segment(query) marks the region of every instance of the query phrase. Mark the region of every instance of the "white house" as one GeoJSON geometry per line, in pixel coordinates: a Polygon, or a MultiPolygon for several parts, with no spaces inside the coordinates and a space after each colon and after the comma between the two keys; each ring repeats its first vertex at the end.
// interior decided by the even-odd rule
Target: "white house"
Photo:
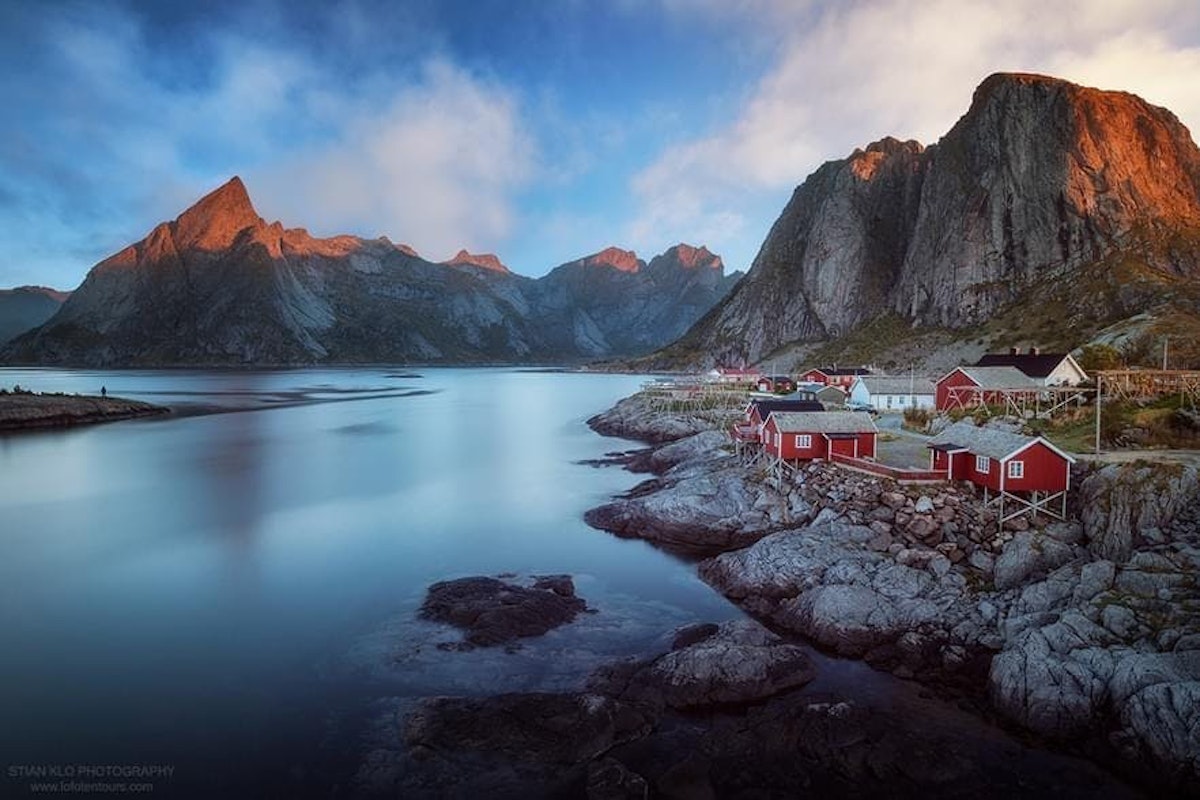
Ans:
{"type": "Polygon", "coordinates": [[[851,406],[870,406],[879,411],[902,411],[910,408],[927,409],[935,409],[935,386],[928,378],[911,376],[879,376],[867,375],[857,377],[851,388],[848,400],[851,406]]]}
{"type": "Polygon", "coordinates": [[[976,366],[989,367],[1014,367],[1043,386],[1074,386],[1088,380],[1088,376],[1069,353],[1042,353],[1035,347],[1023,354],[1019,348],[1011,348],[1008,354],[987,354],[978,361],[976,366]]]}

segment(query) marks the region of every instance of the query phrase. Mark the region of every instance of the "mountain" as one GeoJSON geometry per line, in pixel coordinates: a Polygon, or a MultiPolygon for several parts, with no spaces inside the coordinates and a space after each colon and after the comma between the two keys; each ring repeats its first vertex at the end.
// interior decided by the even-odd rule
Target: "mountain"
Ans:
{"type": "Polygon", "coordinates": [[[992,339],[1074,347],[1105,328],[1142,314],[1193,314],[1200,269],[1200,153],[1186,129],[1171,112],[1127,93],[1095,90],[1037,74],[996,74],[978,86],[969,110],[935,146],[887,138],[820,167],[800,185],[771,229],[744,281],[657,361],[665,363],[738,363],[759,361],[789,346],[839,341],[858,332],[860,344],[873,337],[876,354],[884,344],[879,331],[901,338],[914,331],[970,332],[992,339]]]}
{"type": "Polygon", "coordinates": [[[624,262],[608,264],[601,258],[586,268],[590,278],[573,284],[570,264],[537,281],[511,272],[495,257],[462,253],[446,265],[427,262],[405,245],[350,236],[315,238],[302,229],[286,229],[278,222],[268,224],[258,215],[241,180],[235,177],[170,222],[161,223],[144,239],[97,264],[53,318],[11,341],[0,353],[0,360],[15,363],[110,365],[269,364],[400,362],[459,363],[565,361],[643,353],[670,342],[731,287],[719,260],[672,266],[674,255],[661,270],[629,270],[624,262]],[[643,317],[628,323],[637,331],[624,336],[604,315],[620,310],[623,296],[634,297],[643,317]],[[608,287],[603,302],[588,294],[594,284],[608,287]],[[577,335],[577,324],[595,326],[586,336],[577,335]]]}
{"type": "Polygon", "coordinates": [[[39,286],[23,286],[8,290],[0,290],[0,346],[20,334],[44,323],[57,312],[70,293],[39,286]]]}
{"type": "Polygon", "coordinates": [[[647,264],[631,252],[612,247],[557,267],[541,280],[533,300],[534,314],[549,323],[549,328],[555,333],[553,346],[564,351],[576,351],[592,357],[605,357],[612,353],[633,353],[653,351],[655,339],[669,342],[680,336],[740,279],[741,273],[725,274],[722,260],[705,249],[680,244],[655,257],[647,264]]]}
{"type": "Polygon", "coordinates": [[[472,254],[462,248],[452,259],[441,263],[451,266],[460,267],[472,267],[500,273],[511,273],[508,267],[502,263],[495,254],[472,254]]]}

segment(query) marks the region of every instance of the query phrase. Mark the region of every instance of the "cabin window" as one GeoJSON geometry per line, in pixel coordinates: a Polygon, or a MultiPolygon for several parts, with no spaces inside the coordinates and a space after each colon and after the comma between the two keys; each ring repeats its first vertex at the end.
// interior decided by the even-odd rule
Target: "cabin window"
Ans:
{"type": "Polygon", "coordinates": [[[990,459],[986,456],[976,456],[976,471],[982,473],[990,473],[990,459]]]}
{"type": "Polygon", "coordinates": [[[1007,467],[1007,477],[1011,479],[1019,479],[1024,477],[1024,466],[1023,461],[1009,461],[1007,467]]]}
{"type": "Polygon", "coordinates": [[[808,434],[796,435],[796,447],[799,449],[810,449],[812,445],[812,437],[808,434]]]}

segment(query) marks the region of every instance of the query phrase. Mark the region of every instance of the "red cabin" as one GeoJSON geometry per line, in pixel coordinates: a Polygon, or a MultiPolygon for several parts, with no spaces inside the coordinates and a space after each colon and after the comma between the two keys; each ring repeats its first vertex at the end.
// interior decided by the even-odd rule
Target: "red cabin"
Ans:
{"type": "Polygon", "coordinates": [[[799,383],[818,383],[824,385],[840,386],[848,391],[857,376],[872,374],[869,369],[862,368],[813,368],[802,374],[799,379],[799,383]]]}
{"type": "Polygon", "coordinates": [[[1042,437],[1031,437],[1004,431],[977,427],[966,420],[949,427],[930,440],[931,470],[947,471],[949,480],[965,480],[985,488],[985,503],[1000,502],[1002,522],[1027,511],[1042,511],[1060,518],[1065,515],[1066,495],[1070,488],[1070,469],[1075,459],[1042,437]],[[1006,498],[1016,504],[1018,511],[1006,517],[1003,512],[1006,498]],[[1054,500],[1061,500],[1061,511],[1057,514],[1047,505],[1054,500]]]}
{"type": "Polygon", "coordinates": [[[756,386],[757,390],[761,392],[770,392],[780,394],[794,392],[796,388],[795,382],[790,377],[784,376],[764,376],[758,379],[756,386]]]}
{"type": "Polygon", "coordinates": [[[802,412],[772,411],[763,427],[762,439],[765,451],[773,458],[786,461],[823,459],[828,460],[833,453],[860,458],[874,458],[877,430],[869,414],[840,411],[802,412]]]}
{"type": "Polygon", "coordinates": [[[984,403],[990,405],[1003,403],[1004,394],[1015,392],[1036,392],[1040,387],[1038,383],[1014,367],[1005,366],[980,367],[976,366],[961,366],[936,380],[935,405],[937,410],[942,411],[957,407],[966,408],[984,403]]]}

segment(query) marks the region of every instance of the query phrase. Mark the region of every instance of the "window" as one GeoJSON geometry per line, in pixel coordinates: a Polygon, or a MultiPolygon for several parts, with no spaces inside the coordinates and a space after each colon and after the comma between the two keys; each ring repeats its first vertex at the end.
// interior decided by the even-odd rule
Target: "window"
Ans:
{"type": "Polygon", "coordinates": [[[989,473],[990,471],[990,459],[986,456],[976,456],[976,472],[989,473]]]}
{"type": "Polygon", "coordinates": [[[1011,479],[1019,479],[1024,477],[1023,461],[1009,461],[1007,467],[1007,477],[1011,479]]]}
{"type": "Polygon", "coordinates": [[[796,447],[799,449],[809,449],[812,445],[812,437],[808,434],[796,435],[796,447]]]}

